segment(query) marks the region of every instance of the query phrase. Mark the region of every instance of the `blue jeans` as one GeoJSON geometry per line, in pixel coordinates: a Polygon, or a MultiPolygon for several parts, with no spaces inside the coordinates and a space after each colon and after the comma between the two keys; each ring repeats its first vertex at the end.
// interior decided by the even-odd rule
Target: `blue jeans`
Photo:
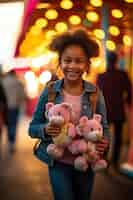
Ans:
{"type": "Polygon", "coordinates": [[[89,200],[90,198],[91,193],[93,184],[94,176],[94,174],[91,169],[88,169],[87,172],[82,172],[75,170],[73,166],[71,165],[64,164],[60,162],[56,162],[53,167],[49,167],[49,174],[50,180],[52,187],[54,198],[54,200],[89,200]]]}
{"type": "Polygon", "coordinates": [[[8,109],[7,118],[8,118],[7,127],[8,137],[8,141],[13,144],[15,143],[16,139],[16,131],[19,115],[19,110],[18,108],[14,108],[12,109],[8,109]]]}

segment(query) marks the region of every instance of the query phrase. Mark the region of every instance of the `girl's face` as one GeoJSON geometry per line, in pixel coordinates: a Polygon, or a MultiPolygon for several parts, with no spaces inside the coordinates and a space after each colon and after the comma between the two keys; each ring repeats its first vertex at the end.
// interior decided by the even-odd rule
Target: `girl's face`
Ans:
{"type": "Polygon", "coordinates": [[[71,81],[77,82],[77,81],[82,79],[82,74],[87,70],[88,64],[88,59],[83,49],[78,45],[73,45],[66,47],[66,48],[63,53],[61,59],[61,68],[64,74],[66,80],[71,81]]]}

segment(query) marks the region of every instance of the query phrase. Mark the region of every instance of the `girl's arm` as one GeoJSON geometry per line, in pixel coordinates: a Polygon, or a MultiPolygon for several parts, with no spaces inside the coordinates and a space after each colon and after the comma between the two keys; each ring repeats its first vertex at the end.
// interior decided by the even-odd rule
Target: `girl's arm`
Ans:
{"type": "Polygon", "coordinates": [[[43,140],[46,141],[50,139],[50,136],[47,135],[45,131],[45,128],[48,122],[48,121],[45,116],[45,105],[48,101],[48,90],[46,87],[45,90],[44,90],[39,98],[38,103],[36,107],[35,111],[33,115],[33,117],[29,125],[29,130],[28,128],[29,135],[33,138],[38,138],[43,140]]]}

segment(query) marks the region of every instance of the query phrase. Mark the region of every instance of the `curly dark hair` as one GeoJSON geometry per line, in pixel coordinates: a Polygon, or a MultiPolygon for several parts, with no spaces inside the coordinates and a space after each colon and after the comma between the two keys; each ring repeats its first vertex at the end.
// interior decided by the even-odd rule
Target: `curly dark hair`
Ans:
{"type": "Polygon", "coordinates": [[[57,36],[57,37],[54,38],[49,46],[50,50],[55,51],[59,54],[59,62],[60,62],[62,54],[67,47],[73,45],[77,45],[81,47],[84,51],[86,55],[88,58],[89,60],[92,57],[97,57],[99,54],[99,46],[98,44],[91,35],[88,34],[85,30],[81,29],[78,29],[74,31],[69,31],[57,36]]]}

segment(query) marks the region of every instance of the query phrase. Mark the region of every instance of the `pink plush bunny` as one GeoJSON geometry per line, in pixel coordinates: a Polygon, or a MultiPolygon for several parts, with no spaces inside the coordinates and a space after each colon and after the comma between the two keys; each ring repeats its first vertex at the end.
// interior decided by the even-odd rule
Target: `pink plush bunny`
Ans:
{"type": "MultiPolygon", "coordinates": [[[[96,142],[101,140],[103,136],[103,129],[101,125],[101,115],[95,113],[92,119],[89,119],[85,116],[81,117],[79,121],[79,123],[77,127],[77,131],[78,135],[84,138],[84,142],[85,142],[87,147],[86,148],[83,148],[82,154],[78,157],[75,160],[75,168],[79,170],[84,171],[88,168],[88,164],[91,163],[92,169],[96,172],[104,169],[107,168],[107,162],[103,159],[101,159],[96,150],[95,144],[96,142]]],[[[71,144],[69,148],[70,151],[76,152],[76,150],[72,150],[75,148],[76,149],[80,147],[76,146],[75,144],[75,146],[71,144]]],[[[83,146],[85,147],[85,143],[84,145],[83,143],[78,146],[83,146]]],[[[82,149],[81,147],[79,148],[81,149],[82,149]]]]}
{"type": "Polygon", "coordinates": [[[63,156],[64,150],[71,143],[73,139],[76,135],[76,130],[75,126],[71,123],[72,115],[73,115],[71,106],[67,103],[63,103],[54,105],[54,104],[50,102],[46,104],[46,116],[51,124],[57,125],[61,127],[61,131],[59,135],[55,137],[51,138],[53,139],[53,143],[49,145],[48,144],[47,150],[48,154],[52,156],[54,158],[60,158],[63,156]]]}

